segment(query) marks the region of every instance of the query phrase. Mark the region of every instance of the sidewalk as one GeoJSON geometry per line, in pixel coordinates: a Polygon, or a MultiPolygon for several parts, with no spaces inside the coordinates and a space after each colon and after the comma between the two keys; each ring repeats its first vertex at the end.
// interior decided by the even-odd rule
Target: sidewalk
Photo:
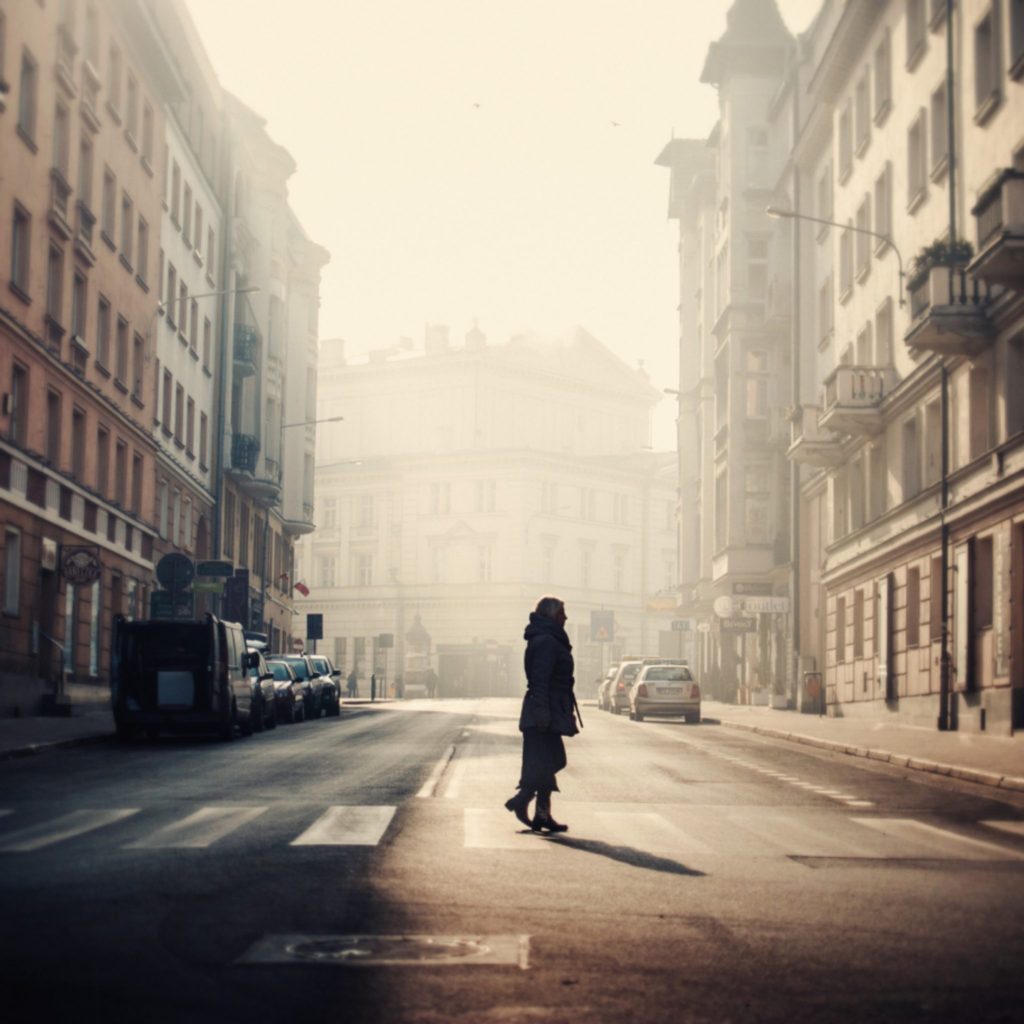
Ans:
{"type": "Polygon", "coordinates": [[[702,711],[705,718],[718,720],[727,727],[749,730],[762,735],[880,761],[919,771],[945,775],[984,785],[1024,792],[1024,737],[1001,737],[955,732],[946,732],[892,722],[825,717],[765,707],[739,706],[704,700],[702,711]]]}
{"type": "MultiPolygon", "coordinates": [[[[48,750],[102,742],[111,739],[115,733],[113,714],[108,710],[91,708],[68,717],[29,716],[17,718],[0,718],[0,760],[31,755],[48,750]]],[[[364,705],[393,703],[395,699],[379,697],[373,702],[368,698],[343,699],[341,708],[364,705]]]]}

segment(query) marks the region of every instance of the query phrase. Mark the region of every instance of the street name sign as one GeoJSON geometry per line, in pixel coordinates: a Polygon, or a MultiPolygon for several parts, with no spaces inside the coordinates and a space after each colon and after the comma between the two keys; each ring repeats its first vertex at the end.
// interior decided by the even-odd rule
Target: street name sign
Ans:
{"type": "Polygon", "coordinates": [[[223,560],[204,560],[196,563],[195,570],[196,576],[201,577],[231,577],[234,573],[234,567],[231,562],[223,560]]]}

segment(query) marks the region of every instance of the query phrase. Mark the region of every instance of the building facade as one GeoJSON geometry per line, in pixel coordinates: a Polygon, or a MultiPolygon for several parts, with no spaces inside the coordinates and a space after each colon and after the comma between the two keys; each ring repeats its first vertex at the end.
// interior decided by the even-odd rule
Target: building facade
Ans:
{"type": "MultiPolygon", "coordinates": [[[[182,0],[67,0],[45,4],[0,3],[0,220],[0,273],[7,284],[0,301],[0,511],[3,604],[0,613],[0,709],[22,713],[104,699],[113,616],[148,617],[160,557],[177,551],[195,560],[221,554],[221,524],[231,452],[221,452],[237,362],[225,342],[237,314],[225,301],[246,283],[229,275],[236,235],[268,253],[288,255],[278,275],[264,274],[261,290],[293,293],[295,322],[283,322],[280,365],[294,365],[303,385],[299,419],[312,418],[315,405],[315,344],[318,271],[326,255],[304,237],[279,187],[272,221],[227,203],[235,166],[250,167],[266,154],[229,143],[249,130],[241,114],[229,134],[229,109],[182,0]],[[228,229],[227,210],[249,219],[233,236],[228,229]]],[[[262,549],[258,530],[245,545],[237,522],[240,567],[258,563],[257,594],[273,570],[287,571],[291,548],[284,513],[311,529],[312,462],[304,470],[308,515],[285,510],[262,549]]],[[[200,597],[195,610],[238,611],[216,596],[200,597]]]]}
{"type": "MultiPolygon", "coordinates": [[[[922,0],[869,4],[828,0],[788,56],[771,96],[772,136],[786,149],[764,203],[775,215],[769,241],[772,280],[788,298],[787,329],[793,399],[788,453],[794,469],[790,518],[793,613],[790,704],[837,714],[895,715],[941,728],[1011,732],[1024,726],[1024,525],[1024,413],[1014,396],[1024,379],[1021,289],[1015,254],[1024,220],[1019,203],[1023,109],[1024,17],[1018,4],[978,0],[953,5],[922,0]]],[[[699,251],[689,236],[710,207],[697,182],[695,150],[674,142],[663,159],[673,170],[673,196],[685,194],[683,259],[699,251]]],[[[731,14],[750,18],[749,5],[737,2],[731,14]]]]}
{"type": "Polygon", "coordinates": [[[356,364],[345,361],[343,342],[326,342],[321,358],[321,412],[326,417],[344,410],[345,422],[322,426],[317,459],[317,533],[303,542],[301,573],[312,594],[301,601],[302,610],[324,615],[324,643],[346,672],[355,664],[364,684],[375,667],[393,680],[406,663],[407,645],[427,633],[441,693],[520,692],[521,631],[537,598],[552,592],[566,599],[578,677],[585,686],[622,652],[658,650],[675,614],[675,457],[648,450],[650,411],[660,396],[639,371],[631,370],[582,329],[557,342],[524,335],[502,345],[489,345],[478,327],[467,333],[465,346],[451,346],[447,328],[431,327],[423,351],[400,346],[356,364]],[[591,612],[611,614],[606,640],[592,633],[591,612]],[[392,637],[395,647],[380,647],[380,636],[392,637]]]}
{"type": "Polygon", "coordinates": [[[680,365],[678,434],[680,459],[680,614],[697,624],[700,675],[711,693],[726,700],[783,697],[790,683],[790,501],[787,409],[791,396],[788,294],[772,274],[777,263],[772,224],[765,212],[786,156],[784,143],[772,128],[778,94],[795,46],[773,3],[740,1],[730,9],[726,33],[709,48],[701,80],[718,88],[720,119],[707,139],[672,139],[656,162],[670,168],[670,217],[679,221],[680,365]]]}

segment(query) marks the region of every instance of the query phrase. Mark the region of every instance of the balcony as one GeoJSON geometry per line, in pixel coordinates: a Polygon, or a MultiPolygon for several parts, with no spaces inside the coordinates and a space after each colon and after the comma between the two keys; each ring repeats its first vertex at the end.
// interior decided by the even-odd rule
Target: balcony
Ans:
{"type": "Polygon", "coordinates": [[[1024,290],[1024,173],[1005,169],[993,186],[982,195],[972,212],[976,219],[977,237],[977,254],[969,265],[969,271],[979,281],[1024,290]]]}
{"type": "Polygon", "coordinates": [[[232,439],[231,464],[233,470],[251,474],[255,473],[260,447],[260,442],[257,436],[245,434],[235,434],[232,439]]]}
{"type": "Polygon", "coordinates": [[[96,257],[92,247],[96,217],[82,200],[78,200],[76,204],[76,235],[74,245],[74,249],[77,255],[90,267],[94,265],[96,257]]]}
{"type": "Polygon", "coordinates": [[[796,414],[791,423],[791,439],[787,454],[789,459],[796,462],[821,468],[825,468],[837,465],[842,461],[840,438],[832,431],[821,426],[822,411],[820,407],[805,405],[796,410],[796,414]]]}
{"type": "Polygon", "coordinates": [[[934,266],[910,282],[911,325],[905,336],[907,346],[950,356],[973,356],[994,339],[994,328],[986,310],[994,295],[988,283],[978,279],[961,266],[934,266]]]}
{"type": "Polygon", "coordinates": [[[271,507],[280,503],[282,490],[280,462],[267,458],[256,462],[263,467],[254,471],[254,479],[243,481],[241,485],[246,494],[254,500],[260,507],[271,507]]]}
{"type": "Polygon", "coordinates": [[[839,365],[823,382],[823,402],[817,426],[836,432],[855,435],[869,435],[879,433],[884,425],[880,405],[898,381],[893,367],[839,365]]]}
{"type": "Polygon", "coordinates": [[[245,323],[236,322],[234,326],[233,341],[233,356],[238,375],[243,377],[255,374],[258,370],[259,348],[261,339],[258,329],[245,323]]]}
{"type": "Polygon", "coordinates": [[[50,208],[48,218],[51,224],[66,241],[71,239],[73,232],[68,221],[71,189],[64,176],[58,168],[54,167],[50,170],[51,186],[50,208]]]}

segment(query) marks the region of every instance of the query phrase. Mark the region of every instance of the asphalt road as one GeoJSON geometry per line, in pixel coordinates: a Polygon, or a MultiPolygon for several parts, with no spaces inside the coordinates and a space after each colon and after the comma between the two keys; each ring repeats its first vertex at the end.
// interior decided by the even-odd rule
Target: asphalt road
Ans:
{"type": "Polygon", "coordinates": [[[0,965],[6,1021],[204,1021],[484,1022],[1017,1021],[1022,1011],[1019,977],[1024,951],[1024,799],[764,738],[716,725],[626,721],[584,706],[586,729],[572,741],[553,813],[571,827],[561,838],[532,835],[501,807],[518,774],[517,702],[498,700],[383,704],[225,744],[197,738],[78,748],[0,764],[0,965]]]}

